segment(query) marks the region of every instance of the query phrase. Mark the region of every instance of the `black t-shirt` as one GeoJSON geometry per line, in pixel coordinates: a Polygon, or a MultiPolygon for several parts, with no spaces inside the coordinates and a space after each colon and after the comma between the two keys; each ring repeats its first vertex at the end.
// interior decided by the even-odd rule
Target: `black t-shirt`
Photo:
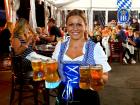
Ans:
{"type": "Polygon", "coordinates": [[[137,21],[136,23],[132,23],[131,25],[134,29],[133,28],[134,33],[135,31],[139,31],[140,29],[139,30],[140,26],[140,25],[137,21]]]}
{"type": "MultiPolygon", "coordinates": [[[[127,37],[133,41],[134,36],[129,36],[127,37]]],[[[132,45],[129,41],[128,44],[128,45],[132,45]]]]}
{"type": "Polygon", "coordinates": [[[54,26],[50,28],[50,35],[55,35],[55,40],[56,42],[56,37],[61,37],[61,33],[59,28],[55,26],[54,26]]]}

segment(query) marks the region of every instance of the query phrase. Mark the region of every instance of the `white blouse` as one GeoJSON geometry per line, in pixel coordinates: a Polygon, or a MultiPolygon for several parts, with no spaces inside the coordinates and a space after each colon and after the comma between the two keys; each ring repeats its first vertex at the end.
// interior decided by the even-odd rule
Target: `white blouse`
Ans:
{"type": "MultiPolygon", "coordinates": [[[[103,49],[100,44],[101,43],[97,43],[94,48],[94,59],[96,64],[101,64],[103,67],[103,72],[107,72],[111,70],[111,68],[107,61],[107,57],[103,50],[103,49]]],[[[85,50],[86,41],[83,48],[83,55],[76,58],[72,59],[68,56],[67,57],[66,52],[69,46],[69,42],[68,41],[67,45],[64,55],[64,56],[63,60],[68,61],[82,61],[83,60],[86,49],[85,50]]],[[[52,58],[58,60],[58,56],[60,51],[61,41],[59,41],[56,46],[52,56],[52,58]]]]}

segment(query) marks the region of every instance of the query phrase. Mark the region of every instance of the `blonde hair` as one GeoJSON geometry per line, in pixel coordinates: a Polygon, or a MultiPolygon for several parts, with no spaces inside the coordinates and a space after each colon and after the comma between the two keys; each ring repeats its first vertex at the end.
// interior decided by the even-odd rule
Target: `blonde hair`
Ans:
{"type": "Polygon", "coordinates": [[[84,11],[77,9],[73,9],[75,10],[70,11],[67,16],[66,19],[66,24],[67,22],[69,18],[69,17],[74,16],[79,16],[83,19],[85,24],[87,25],[87,21],[86,16],[84,12],[84,11]]]}
{"type": "Polygon", "coordinates": [[[23,18],[19,18],[16,23],[15,26],[14,30],[13,31],[13,37],[16,37],[24,34],[26,29],[28,28],[31,32],[31,33],[35,35],[35,33],[32,29],[27,20],[23,18]]]}
{"type": "Polygon", "coordinates": [[[28,24],[27,20],[23,19],[25,18],[21,18],[17,20],[15,26],[13,33],[13,37],[16,37],[21,35],[24,34],[26,28],[26,24],[28,24]]]}

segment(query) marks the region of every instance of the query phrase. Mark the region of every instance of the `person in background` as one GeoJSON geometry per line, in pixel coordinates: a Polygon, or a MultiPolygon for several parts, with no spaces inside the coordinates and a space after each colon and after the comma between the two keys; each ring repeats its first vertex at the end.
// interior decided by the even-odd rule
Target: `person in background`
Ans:
{"type": "MultiPolygon", "coordinates": [[[[132,44],[135,48],[134,49],[134,54],[136,54],[136,49],[137,51],[140,47],[140,32],[138,31],[136,31],[134,32],[134,36],[133,40],[128,40],[128,42],[132,44]]],[[[137,56],[135,55],[134,55],[135,57],[137,56]]],[[[132,61],[132,63],[133,63],[133,62],[132,61]]]]}
{"type": "Polygon", "coordinates": [[[47,44],[48,42],[46,39],[47,35],[44,31],[44,28],[43,30],[44,27],[38,27],[37,26],[36,31],[38,35],[39,40],[36,41],[36,45],[47,44]]]}
{"type": "Polygon", "coordinates": [[[103,30],[102,31],[102,41],[101,42],[105,50],[107,57],[111,56],[110,55],[110,50],[109,41],[111,34],[111,33],[112,30],[110,26],[105,26],[103,30]]]}
{"type": "Polygon", "coordinates": [[[137,18],[133,18],[132,21],[133,22],[129,25],[132,26],[134,33],[136,31],[140,31],[140,25],[137,18]]]}
{"type": "Polygon", "coordinates": [[[117,25],[116,19],[115,21],[114,19],[112,20],[108,23],[108,27],[109,25],[110,27],[115,28],[117,25]]]}
{"type": "Polygon", "coordinates": [[[126,37],[128,37],[128,36],[129,32],[128,34],[129,30],[129,26],[127,25],[125,25],[124,30],[126,37]]]}
{"type": "Polygon", "coordinates": [[[118,41],[117,36],[116,30],[114,29],[112,29],[109,41],[117,42],[118,41]]]}
{"type": "Polygon", "coordinates": [[[21,55],[23,59],[23,67],[27,67],[26,70],[29,71],[27,70],[32,70],[31,65],[31,64],[30,60],[26,59],[26,56],[32,52],[33,52],[33,48],[35,45],[35,35],[30,26],[27,20],[23,18],[19,18],[16,23],[15,26],[14,31],[13,29],[13,33],[11,37],[11,46],[16,56],[17,55],[21,55]]]}
{"type": "Polygon", "coordinates": [[[100,101],[98,92],[94,90],[88,89],[83,89],[79,88],[79,72],[77,75],[77,71],[73,70],[70,71],[70,72],[64,69],[64,66],[67,64],[79,64],[79,66],[82,65],[92,65],[101,64],[103,67],[103,74],[101,80],[103,84],[107,82],[108,78],[108,73],[111,69],[111,68],[107,61],[107,58],[102,48],[99,43],[95,44],[91,39],[87,38],[87,30],[86,32],[87,26],[87,22],[86,17],[83,11],[81,10],[75,9],[71,11],[70,11],[66,18],[66,23],[67,31],[70,36],[71,37],[64,41],[59,41],[56,46],[55,50],[53,53],[52,58],[57,60],[59,65],[58,68],[59,66],[58,70],[61,78],[61,83],[59,84],[58,91],[58,97],[59,105],[83,105],[81,104],[88,105],[100,105],[100,101]],[[76,76],[77,79],[75,80],[71,77],[73,76],[71,75],[76,76]],[[73,91],[69,93],[69,89],[73,91]],[[70,97],[72,94],[72,100],[70,97]]]}
{"type": "MultiPolygon", "coordinates": [[[[125,35],[125,31],[123,30],[121,25],[117,25],[116,28],[117,38],[119,42],[122,42],[122,45],[126,45],[127,41],[127,36],[125,35]]],[[[123,60],[123,63],[127,64],[127,60],[125,56],[127,48],[126,46],[123,46],[122,52],[123,52],[122,56],[123,60]]]]}
{"type": "MultiPolygon", "coordinates": [[[[128,33],[127,40],[132,40],[133,42],[134,35],[133,28],[131,27],[128,28],[128,33]]],[[[128,43],[129,45],[133,45],[129,42],[128,43]]]]}
{"type": "Polygon", "coordinates": [[[94,27],[99,26],[100,26],[99,21],[95,20],[93,24],[94,27]]]}
{"type": "Polygon", "coordinates": [[[131,27],[128,28],[128,32],[127,41],[126,52],[125,56],[127,61],[128,62],[132,64],[135,64],[136,62],[134,59],[134,45],[130,42],[133,41],[134,37],[133,28],[131,27]]]}
{"type": "Polygon", "coordinates": [[[67,31],[67,27],[65,26],[63,27],[62,28],[62,29],[64,33],[63,39],[66,40],[69,36],[67,31]]]}
{"type": "Polygon", "coordinates": [[[133,44],[136,48],[140,48],[140,32],[139,31],[135,31],[134,34],[134,38],[133,39],[134,43],[133,44]]]}
{"type": "Polygon", "coordinates": [[[126,43],[126,40],[127,38],[125,34],[125,31],[123,30],[121,25],[117,25],[116,28],[116,29],[118,40],[122,42],[122,43],[126,43]]]}
{"type": "Polygon", "coordinates": [[[51,38],[50,40],[53,42],[56,42],[57,40],[57,38],[61,37],[61,33],[60,29],[56,26],[56,21],[52,18],[51,17],[48,21],[48,33],[51,38]]]}

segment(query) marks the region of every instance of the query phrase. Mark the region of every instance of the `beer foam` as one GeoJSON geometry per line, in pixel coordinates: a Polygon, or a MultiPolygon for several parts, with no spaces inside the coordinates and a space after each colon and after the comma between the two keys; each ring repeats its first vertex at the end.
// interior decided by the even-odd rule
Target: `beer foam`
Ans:
{"type": "Polygon", "coordinates": [[[57,61],[53,59],[51,59],[46,62],[48,63],[55,63],[57,61]]]}
{"type": "Polygon", "coordinates": [[[89,66],[80,66],[80,69],[89,69],[89,66]]]}
{"type": "Polygon", "coordinates": [[[41,60],[39,59],[35,59],[30,62],[41,62],[41,60]]]}

